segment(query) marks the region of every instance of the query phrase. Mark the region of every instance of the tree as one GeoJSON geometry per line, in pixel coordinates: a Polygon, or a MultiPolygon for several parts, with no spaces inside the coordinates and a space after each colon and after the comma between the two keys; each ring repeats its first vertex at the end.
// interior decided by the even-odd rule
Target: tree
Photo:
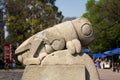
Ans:
{"type": "Polygon", "coordinates": [[[120,30],[120,13],[119,15],[120,11],[120,0],[88,0],[87,4],[86,5],[86,9],[87,11],[83,16],[89,19],[93,25],[94,30],[95,34],[95,38],[96,38],[94,42],[90,47],[92,48],[93,52],[101,52],[111,49],[118,47],[120,47],[119,41],[120,43],[120,36],[119,38],[120,32],[119,34],[120,30]]]}
{"type": "Polygon", "coordinates": [[[0,0],[0,57],[2,52],[3,54],[3,50],[4,40],[4,24],[3,17],[4,9],[6,4],[6,0],[0,0]]]}
{"type": "Polygon", "coordinates": [[[13,44],[16,49],[16,44],[20,44],[26,39],[32,35],[44,29],[52,26],[56,24],[61,22],[63,17],[62,12],[58,11],[58,9],[55,5],[55,0],[7,0],[6,10],[7,14],[6,15],[7,29],[9,34],[6,40],[6,42],[11,43],[13,44]]]}

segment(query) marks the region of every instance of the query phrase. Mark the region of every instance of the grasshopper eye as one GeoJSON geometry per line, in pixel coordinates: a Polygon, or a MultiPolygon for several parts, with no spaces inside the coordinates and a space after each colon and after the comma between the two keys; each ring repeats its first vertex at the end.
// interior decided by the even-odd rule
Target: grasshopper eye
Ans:
{"type": "Polygon", "coordinates": [[[81,30],[82,34],[86,36],[88,36],[92,35],[93,31],[91,25],[87,23],[86,23],[82,25],[81,30]]]}

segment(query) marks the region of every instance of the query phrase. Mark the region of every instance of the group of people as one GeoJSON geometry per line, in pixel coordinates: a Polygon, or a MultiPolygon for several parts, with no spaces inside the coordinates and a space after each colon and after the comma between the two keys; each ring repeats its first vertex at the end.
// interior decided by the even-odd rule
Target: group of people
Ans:
{"type": "Polygon", "coordinates": [[[106,68],[110,68],[115,72],[119,72],[120,70],[120,61],[116,60],[111,61],[111,59],[105,58],[97,58],[93,59],[93,60],[95,64],[96,68],[105,69],[106,68]]]}
{"type": "Polygon", "coordinates": [[[120,70],[120,62],[114,62],[113,65],[113,71],[115,72],[119,72],[120,70]]]}
{"type": "Polygon", "coordinates": [[[96,67],[99,68],[103,69],[106,68],[110,68],[111,66],[111,60],[106,58],[97,58],[93,59],[96,67]]]}
{"type": "Polygon", "coordinates": [[[14,59],[11,61],[5,61],[4,64],[4,68],[7,70],[9,70],[9,68],[15,69],[16,67],[16,61],[14,59]]]}

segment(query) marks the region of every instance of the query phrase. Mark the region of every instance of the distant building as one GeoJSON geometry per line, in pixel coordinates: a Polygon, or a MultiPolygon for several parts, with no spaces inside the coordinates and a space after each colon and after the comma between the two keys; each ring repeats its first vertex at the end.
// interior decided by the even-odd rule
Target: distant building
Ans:
{"type": "Polygon", "coordinates": [[[78,17],[66,17],[61,21],[63,22],[73,20],[77,18],[78,17]]]}

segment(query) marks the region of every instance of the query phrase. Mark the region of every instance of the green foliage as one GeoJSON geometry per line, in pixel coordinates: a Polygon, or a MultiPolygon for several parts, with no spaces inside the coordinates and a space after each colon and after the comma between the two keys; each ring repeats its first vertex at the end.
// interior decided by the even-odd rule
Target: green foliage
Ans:
{"type": "Polygon", "coordinates": [[[82,15],[87,18],[91,21],[91,22],[93,26],[95,34],[95,38],[96,38],[94,42],[92,42],[94,43],[90,45],[90,47],[93,51],[94,53],[97,52],[101,52],[112,49],[118,47],[120,47],[120,36],[119,38],[120,32],[120,7],[119,3],[120,5],[120,0],[88,0],[87,5],[86,3],[86,8],[87,12],[84,14],[82,15]]]}
{"type": "Polygon", "coordinates": [[[6,17],[7,15],[6,20],[7,30],[9,34],[7,38],[6,37],[6,42],[8,43],[12,43],[13,46],[16,47],[16,44],[20,44],[29,37],[34,34],[44,29],[52,26],[56,24],[61,22],[63,17],[62,12],[58,11],[58,9],[55,5],[55,1],[57,0],[7,0],[6,11],[7,12],[6,17]]]}

